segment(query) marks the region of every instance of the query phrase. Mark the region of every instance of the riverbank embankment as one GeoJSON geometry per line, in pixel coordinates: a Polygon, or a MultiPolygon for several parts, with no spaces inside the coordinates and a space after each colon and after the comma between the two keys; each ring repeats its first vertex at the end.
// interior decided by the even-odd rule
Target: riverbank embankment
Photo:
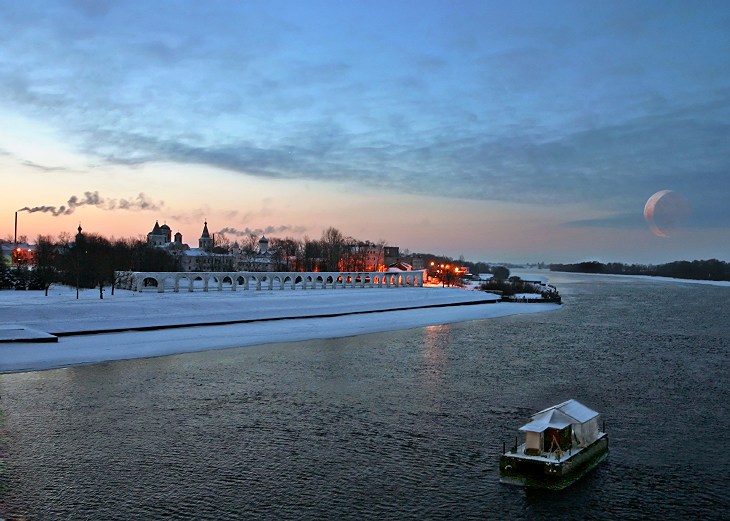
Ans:
{"type": "Polygon", "coordinates": [[[56,335],[59,339],[56,344],[10,343],[0,345],[0,372],[15,372],[113,360],[146,357],[259,344],[346,336],[557,309],[558,305],[498,303],[499,297],[488,293],[451,288],[338,289],[334,290],[186,293],[139,293],[119,291],[100,300],[96,290],[83,291],[77,301],[73,288],[52,288],[47,298],[40,292],[0,292],[0,327],[22,327],[56,335]]]}

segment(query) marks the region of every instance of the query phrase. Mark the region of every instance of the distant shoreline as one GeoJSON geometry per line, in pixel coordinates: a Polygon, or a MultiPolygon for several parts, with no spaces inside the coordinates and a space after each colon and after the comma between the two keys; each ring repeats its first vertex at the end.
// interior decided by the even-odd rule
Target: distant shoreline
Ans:
{"type": "Polygon", "coordinates": [[[729,281],[694,279],[687,279],[650,275],[617,274],[609,273],[595,273],[572,271],[552,271],[551,269],[550,273],[565,275],[576,275],[595,276],[616,277],[629,278],[639,280],[652,281],[666,283],[680,283],[697,284],[724,287],[730,287],[730,281],[729,281]]]}
{"type": "Polygon", "coordinates": [[[636,264],[627,264],[619,262],[604,263],[597,261],[587,261],[576,263],[554,263],[549,265],[550,272],[620,275],[633,275],[669,278],[681,280],[686,280],[716,282],[730,282],[730,263],[714,259],[707,260],[677,261],[658,265],[636,264]]]}

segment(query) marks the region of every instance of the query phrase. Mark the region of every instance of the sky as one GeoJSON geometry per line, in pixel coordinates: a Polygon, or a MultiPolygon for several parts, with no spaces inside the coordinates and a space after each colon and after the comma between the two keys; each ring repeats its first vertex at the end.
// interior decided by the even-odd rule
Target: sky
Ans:
{"type": "Polygon", "coordinates": [[[247,234],[314,239],[332,225],[346,235],[409,250],[490,262],[660,262],[716,258],[730,262],[730,3],[722,1],[378,1],[210,1],[0,0],[0,237],[14,236],[14,211],[18,210],[18,235],[74,233],[77,227],[109,237],[144,237],[158,221],[182,233],[184,242],[196,247],[203,225],[233,240],[247,234]],[[663,189],[679,194],[692,210],[668,233],[655,234],[643,215],[647,199],[663,189]]]}

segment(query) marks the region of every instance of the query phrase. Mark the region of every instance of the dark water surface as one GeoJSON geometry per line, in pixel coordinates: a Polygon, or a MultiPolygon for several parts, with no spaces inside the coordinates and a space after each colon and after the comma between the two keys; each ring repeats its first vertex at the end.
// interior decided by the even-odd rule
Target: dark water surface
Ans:
{"type": "Polygon", "coordinates": [[[0,376],[0,457],[0,517],[35,519],[727,519],[730,514],[729,384],[730,354],[730,288],[601,277],[551,274],[566,302],[560,311],[340,339],[254,347],[0,376]],[[601,412],[610,435],[611,452],[607,461],[577,484],[562,492],[530,492],[498,483],[498,453],[532,412],[572,397],[601,412]]]}

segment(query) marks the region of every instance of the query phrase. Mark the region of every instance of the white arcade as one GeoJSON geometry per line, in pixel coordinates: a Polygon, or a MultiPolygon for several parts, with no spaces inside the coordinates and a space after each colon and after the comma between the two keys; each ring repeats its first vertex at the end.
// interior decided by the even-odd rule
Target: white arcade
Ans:
{"type": "Polygon", "coordinates": [[[117,279],[121,281],[120,286],[138,292],[154,290],[161,294],[170,289],[174,292],[187,291],[203,291],[271,290],[373,288],[423,287],[424,271],[374,272],[242,272],[117,272],[117,279]]]}

